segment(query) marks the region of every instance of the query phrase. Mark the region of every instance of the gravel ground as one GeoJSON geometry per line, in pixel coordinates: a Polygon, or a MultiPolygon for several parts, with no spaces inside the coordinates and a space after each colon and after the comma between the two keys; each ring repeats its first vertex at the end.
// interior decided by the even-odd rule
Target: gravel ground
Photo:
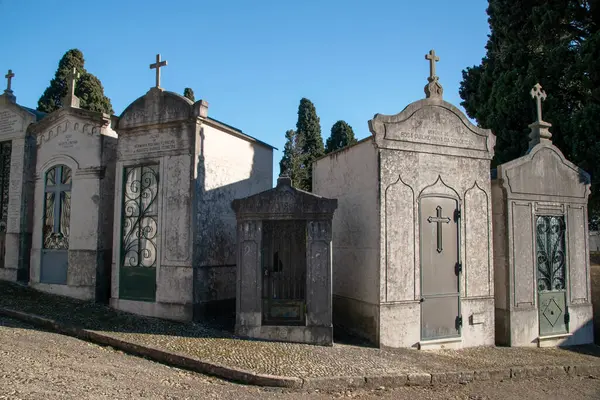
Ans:
{"type": "Polygon", "coordinates": [[[0,317],[0,399],[194,399],[232,399],[239,400],[258,399],[321,400],[339,398],[380,399],[384,400],[399,399],[423,400],[430,399],[507,399],[566,399],[571,400],[600,398],[600,380],[584,378],[569,378],[498,382],[476,382],[466,385],[437,386],[432,388],[408,387],[394,389],[360,390],[328,393],[312,392],[295,392],[279,389],[260,388],[233,384],[214,378],[169,367],[143,359],[127,355],[109,348],[95,345],[66,336],[40,330],[18,321],[0,317]]]}
{"type": "Polygon", "coordinates": [[[478,348],[453,351],[424,352],[407,349],[382,350],[370,347],[344,344],[339,344],[329,347],[237,339],[225,328],[227,321],[211,321],[205,324],[176,323],[119,312],[104,306],[46,294],[12,284],[0,282],[0,306],[31,313],[66,323],[105,333],[131,342],[193,356],[206,361],[266,374],[300,377],[309,377],[385,375],[410,372],[427,372],[470,371],[486,369],[504,369],[516,366],[573,365],[600,365],[600,346],[586,346],[569,349],[478,348]]]}

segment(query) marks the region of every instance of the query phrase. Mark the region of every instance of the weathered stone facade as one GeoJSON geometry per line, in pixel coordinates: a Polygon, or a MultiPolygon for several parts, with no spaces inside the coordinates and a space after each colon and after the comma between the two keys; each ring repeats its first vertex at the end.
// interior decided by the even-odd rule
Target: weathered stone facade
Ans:
{"type": "Polygon", "coordinates": [[[332,219],[338,200],[325,198],[293,188],[289,177],[280,177],[276,188],[246,198],[233,200],[232,205],[237,217],[237,271],[236,334],[249,337],[326,345],[333,345],[331,293],[331,261],[332,219]]]}
{"type": "Polygon", "coordinates": [[[426,87],[427,98],[411,104],[394,116],[376,115],[368,124],[374,137],[315,161],[313,176],[314,193],[339,199],[339,207],[333,221],[333,267],[334,323],[369,339],[380,346],[428,348],[494,345],[494,306],[491,221],[490,167],[496,137],[490,132],[472,125],[459,109],[442,100],[442,87],[434,74],[426,87]]]}
{"type": "Polygon", "coordinates": [[[35,139],[28,130],[29,126],[42,118],[43,114],[16,104],[16,98],[8,88],[0,98],[0,200],[1,204],[0,235],[0,279],[4,280],[28,282],[29,276],[29,270],[32,224],[33,198],[33,168],[35,164],[35,139]]]}
{"type": "Polygon", "coordinates": [[[35,174],[35,199],[31,257],[30,286],[40,290],[81,299],[107,302],[109,293],[110,281],[110,264],[112,249],[112,237],[114,181],[117,136],[112,128],[113,120],[109,115],[80,109],[76,98],[68,97],[63,100],[65,106],[50,114],[40,122],[31,126],[30,131],[36,136],[37,152],[35,174]]]}
{"type": "Polygon", "coordinates": [[[179,320],[190,320],[195,316],[200,319],[216,301],[233,301],[235,294],[235,218],[228,206],[233,199],[258,192],[271,186],[272,166],[272,148],[236,130],[208,117],[208,102],[201,100],[195,103],[177,94],[155,87],[132,103],[121,115],[116,129],[119,134],[115,204],[114,242],[111,305],[122,310],[153,316],[179,320]]]}
{"type": "Polygon", "coordinates": [[[550,124],[542,121],[540,115],[538,121],[530,126],[532,131],[529,151],[523,157],[498,166],[496,179],[492,181],[496,317],[496,340],[498,344],[514,346],[548,346],[593,343],[593,319],[590,289],[589,239],[587,219],[587,204],[590,191],[590,178],[588,174],[566,159],[559,149],[551,143],[550,124]]]}

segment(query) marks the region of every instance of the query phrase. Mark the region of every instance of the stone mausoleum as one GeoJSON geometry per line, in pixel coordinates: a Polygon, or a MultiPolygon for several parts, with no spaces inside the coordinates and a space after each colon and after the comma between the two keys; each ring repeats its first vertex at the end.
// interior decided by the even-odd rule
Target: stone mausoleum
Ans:
{"type": "Polygon", "coordinates": [[[167,64],[157,55],[156,63],[149,67],[156,70],[156,85],[126,108],[115,125],[119,137],[117,152],[114,215],[114,249],[112,263],[112,283],[110,304],[117,309],[145,315],[177,320],[200,318],[212,308],[221,313],[235,302],[236,220],[230,205],[233,199],[244,197],[271,188],[273,148],[235,129],[208,116],[208,104],[204,99],[195,102],[160,87],[160,69],[167,64]]]}
{"type": "Polygon", "coordinates": [[[337,205],[337,200],[321,197],[292,187],[290,177],[280,176],[276,188],[246,198],[234,200],[232,205],[237,217],[237,269],[236,334],[248,337],[328,345],[333,343],[331,295],[331,262],[332,218],[337,205]]]}
{"type": "Polygon", "coordinates": [[[33,171],[35,164],[35,139],[28,129],[30,125],[43,118],[45,114],[17,104],[15,96],[11,88],[12,80],[15,75],[10,69],[5,76],[7,80],[7,88],[0,97],[0,280],[27,282],[29,278],[33,201],[33,171]]]}
{"type": "Polygon", "coordinates": [[[67,96],[62,99],[63,107],[47,115],[43,120],[31,126],[30,131],[36,136],[37,152],[35,168],[35,204],[33,212],[33,227],[31,257],[30,286],[48,292],[88,300],[107,302],[110,288],[110,265],[112,250],[114,180],[117,136],[113,129],[111,115],[79,109],[79,100],[74,93],[77,75],[74,70],[67,82],[68,87],[67,96]]]}
{"type": "Polygon", "coordinates": [[[425,90],[426,98],[410,104],[399,114],[388,116],[378,114],[368,123],[373,136],[317,160],[313,167],[313,191],[319,195],[338,199],[338,209],[333,219],[333,317],[335,325],[365,337],[380,346],[416,348],[455,348],[494,344],[494,298],[492,250],[490,163],[494,153],[495,137],[491,132],[474,126],[459,109],[442,99],[443,90],[435,71],[435,63],[439,59],[432,50],[426,57],[430,62],[430,74],[425,90]]]}
{"type": "Polygon", "coordinates": [[[590,192],[590,178],[588,174],[566,159],[559,149],[551,143],[550,124],[541,119],[541,101],[547,97],[538,83],[530,92],[537,102],[537,121],[530,125],[530,144],[527,155],[497,167],[497,179],[492,181],[496,317],[496,340],[498,344],[514,346],[548,346],[593,343],[593,316],[591,300],[587,203],[590,192]]]}

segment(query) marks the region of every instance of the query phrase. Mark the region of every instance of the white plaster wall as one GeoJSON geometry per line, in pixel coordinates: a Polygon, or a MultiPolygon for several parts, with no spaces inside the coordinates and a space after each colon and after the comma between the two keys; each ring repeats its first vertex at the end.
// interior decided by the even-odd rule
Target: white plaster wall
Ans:
{"type": "Polygon", "coordinates": [[[338,200],[338,207],[333,217],[332,264],[332,275],[334,311],[334,323],[368,338],[376,343],[379,341],[378,331],[379,321],[379,245],[380,233],[379,229],[378,168],[378,152],[369,138],[353,146],[336,152],[317,160],[313,166],[313,193],[338,200]]]}

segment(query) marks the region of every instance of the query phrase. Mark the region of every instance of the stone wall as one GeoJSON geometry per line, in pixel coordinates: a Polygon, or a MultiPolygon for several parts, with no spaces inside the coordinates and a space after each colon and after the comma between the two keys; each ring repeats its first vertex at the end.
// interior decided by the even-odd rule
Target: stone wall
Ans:
{"type": "Polygon", "coordinates": [[[313,167],[313,193],[338,200],[338,208],[333,219],[333,261],[332,265],[333,299],[333,317],[334,325],[364,337],[376,343],[379,336],[379,304],[380,300],[379,275],[379,248],[378,155],[372,139],[368,138],[355,145],[330,154],[316,161],[313,167]]]}

